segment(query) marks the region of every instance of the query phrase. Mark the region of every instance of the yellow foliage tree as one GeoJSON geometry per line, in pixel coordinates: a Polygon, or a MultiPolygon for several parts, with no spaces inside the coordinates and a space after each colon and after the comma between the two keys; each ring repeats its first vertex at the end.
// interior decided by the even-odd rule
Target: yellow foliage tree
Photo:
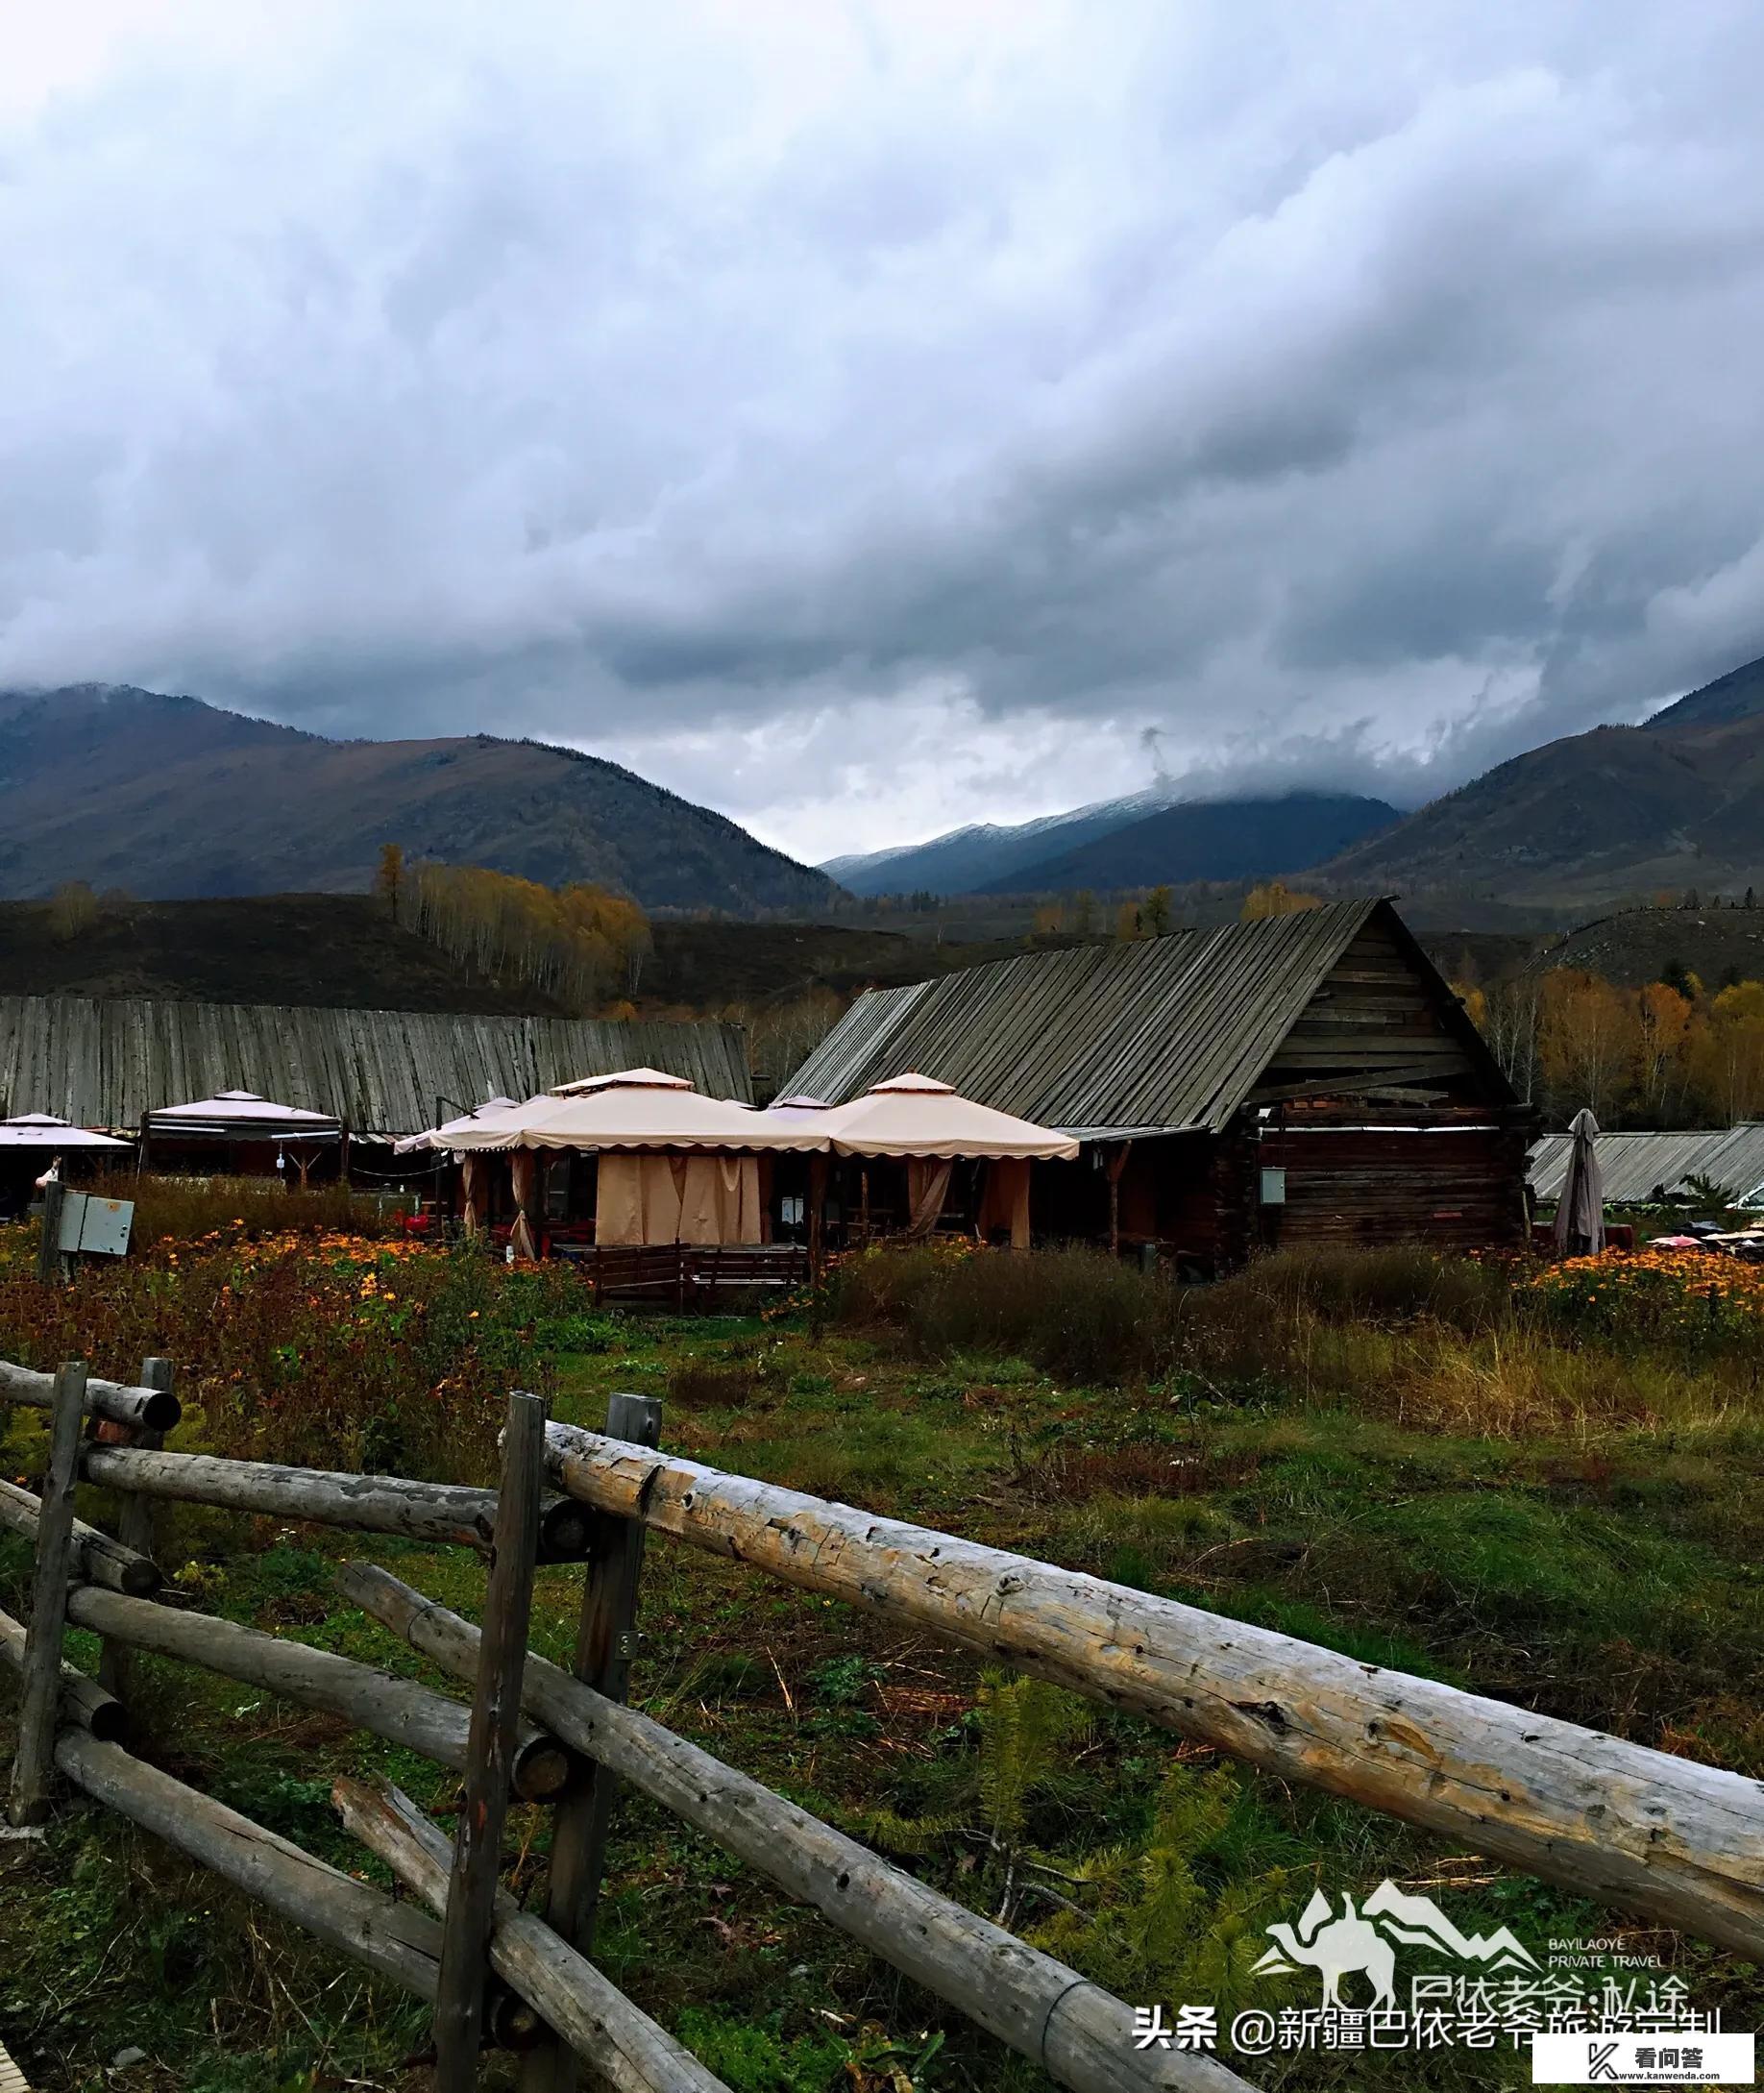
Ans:
{"type": "Polygon", "coordinates": [[[489,976],[511,976],[579,1009],[593,1009],[616,991],[633,996],[651,944],[649,921],[635,901],[596,885],[573,884],[558,890],[484,868],[423,863],[402,874],[403,889],[414,909],[414,926],[459,961],[489,976]]]}
{"type": "Polygon", "coordinates": [[[1287,888],[1284,881],[1276,878],[1258,885],[1252,889],[1242,904],[1240,920],[1246,923],[1315,909],[1323,905],[1321,898],[1312,894],[1287,888]]]}
{"type": "Polygon", "coordinates": [[[1540,987],[1538,1031],[1539,1063],[1545,1085],[1553,1095],[1589,1105],[1596,1115],[1609,1112],[1633,1082],[1641,1055],[1641,1025],[1635,1000],[1602,976],[1564,968],[1546,974],[1540,987]]]}

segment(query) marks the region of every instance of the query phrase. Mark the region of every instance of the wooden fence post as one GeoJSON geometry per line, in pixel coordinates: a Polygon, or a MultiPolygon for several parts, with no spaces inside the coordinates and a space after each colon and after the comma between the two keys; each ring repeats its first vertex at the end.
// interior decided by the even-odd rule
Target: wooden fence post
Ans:
{"type": "MultiPolygon", "coordinates": [[[[574,1669],[577,1678],[610,1700],[625,1700],[636,1639],[635,1621],[646,1530],[641,1520],[595,1512],[574,1669]]],[[[617,1791],[617,1776],[603,1766],[589,1763],[555,1812],[544,1917],[552,1930],[581,1956],[591,1958],[612,1810],[617,1791]]],[[[617,1391],[608,1400],[607,1436],[649,1447],[657,1447],[662,1427],[659,1398],[617,1391]]],[[[522,2064],[521,2093],[573,2093],[578,2076],[575,2057],[563,2044],[551,2044],[531,2052],[522,2064]]]]}
{"type": "MultiPolygon", "coordinates": [[[[154,1560],[156,1520],[153,1500],[133,1491],[121,1492],[116,1524],[117,1539],[137,1554],[154,1560]]],[[[108,1638],[102,1644],[98,1678],[105,1690],[128,1704],[134,1666],[132,1652],[125,1646],[108,1638]]],[[[110,1427],[98,1419],[92,1429],[93,1440],[106,1443],[120,1443],[155,1451],[163,1447],[164,1432],[148,1427],[110,1427]]],[[[170,1360],[149,1356],[142,1361],[140,1386],[172,1395],[175,1370],[170,1360]]]]}
{"type": "Polygon", "coordinates": [[[543,1487],[545,1407],[542,1397],[517,1391],[510,1397],[479,1662],[470,1727],[463,1807],[458,1822],[444,1926],[440,1973],[433,2024],[437,2050],[436,2093],[472,2093],[477,2076],[504,1820],[521,1704],[543,1487]]]}
{"type": "Polygon", "coordinates": [[[17,1744],[11,1783],[11,1817],[19,1827],[39,1822],[47,1813],[51,1772],[60,1710],[63,1633],[74,1530],[74,1497],[86,1373],[84,1361],[65,1362],[57,1373],[50,1427],[50,1449],[38,1520],[31,1609],[24,1657],[17,1744]]]}
{"type": "Polygon", "coordinates": [[[65,1189],[59,1179],[55,1179],[43,1188],[42,1211],[37,1256],[37,1278],[43,1283],[51,1283],[64,1275],[64,1268],[59,1241],[65,1189]]]}

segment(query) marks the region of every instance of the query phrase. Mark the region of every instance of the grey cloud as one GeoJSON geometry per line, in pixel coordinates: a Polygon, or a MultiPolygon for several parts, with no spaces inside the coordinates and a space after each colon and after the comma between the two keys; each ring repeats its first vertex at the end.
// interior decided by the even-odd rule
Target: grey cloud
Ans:
{"type": "Polygon", "coordinates": [[[14,324],[0,346],[0,679],[110,678],[188,689],[331,732],[527,731],[609,748],[670,781],[725,775],[734,813],[820,805],[843,721],[866,751],[852,819],[917,791],[858,711],[957,720],[999,818],[1084,794],[1048,727],[1146,773],[1149,747],[1204,778],[1304,776],[1419,797],[1534,740],[1635,711],[1764,646],[1755,342],[1764,334],[1764,145],[1754,120],[1764,31],[1736,0],[1667,23],[1643,6],[1488,5],[1447,22],[1369,1],[1196,9],[1027,7],[992,25],[943,11],[664,11],[648,23],[516,0],[502,9],[339,10],[307,32],[266,26],[260,48],[136,45],[15,124],[0,152],[0,236],[14,324]]]}

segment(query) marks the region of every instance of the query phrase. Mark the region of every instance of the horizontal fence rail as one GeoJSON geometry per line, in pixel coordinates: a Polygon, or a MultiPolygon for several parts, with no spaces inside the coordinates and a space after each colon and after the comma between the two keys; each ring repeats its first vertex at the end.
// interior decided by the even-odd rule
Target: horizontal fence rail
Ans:
{"type": "Polygon", "coordinates": [[[1126,1709],[1250,1763],[1475,1844],[1477,1850],[1585,1894],[1656,1916],[1755,1960],[1764,1960],[1764,1784],[1098,1579],[555,1423],[547,1440],[551,1479],[581,1502],[900,1622],[929,1630],[1071,1689],[1126,1709]]]}
{"type": "MultiPolygon", "coordinates": [[[[129,1728],[125,1708],[94,1679],[64,1662],[61,1664],[61,1719],[86,1729],[100,1741],[118,1742],[125,1740],[129,1728]]],[[[24,1657],[27,1638],[26,1627],[5,1612],[0,1610],[0,1662],[21,1679],[24,1674],[24,1657]]]]}
{"type": "MultiPolygon", "coordinates": [[[[159,1591],[163,1579],[151,1559],[76,1517],[72,1526],[71,1554],[75,1572],[86,1582],[135,1597],[151,1597],[159,1591]]],[[[37,1546],[42,1505],[40,1498],[19,1487],[0,1479],[0,1530],[8,1531],[37,1546]]]]}
{"type": "MultiPolygon", "coordinates": [[[[85,1414],[121,1425],[161,1432],[170,1430],[180,1421],[182,1411],[178,1398],[170,1391],[88,1377],[84,1402],[85,1414]]],[[[55,1376],[0,1360],[0,1402],[14,1402],[44,1409],[54,1408],[55,1376]]]]}
{"type": "MultiPolygon", "coordinates": [[[[483,1550],[494,1545],[498,1493],[491,1490],[384,1475],[362,1475],[191,1454],[117,1447],[87,1442],[81,1451],[82,1479],[144,1496],[483,1550]]],[[[550,1496],[540,1511],[540,1563],[580,1562],[586,1546],[587,1521],[569,1497],[550,1496]]]]}
{"type": "MultiPolygon", "coordinates": [[[[76,1588],[68,1597],[68,1621],[127,1646],[185,1662],[338,1717],[458,1773],[467,1766],[470,1711],[461,1704],[412,1680],[388,1675],[356,1661],[221,1619],[88,1588],[76,1588]]],[[[512,1786],[525,1801],[547,1801],[561,1793],[569,1775],[569,1760],[557,1740],[526,1723],[517,1737],[512,1764],[512,1786]]]]}

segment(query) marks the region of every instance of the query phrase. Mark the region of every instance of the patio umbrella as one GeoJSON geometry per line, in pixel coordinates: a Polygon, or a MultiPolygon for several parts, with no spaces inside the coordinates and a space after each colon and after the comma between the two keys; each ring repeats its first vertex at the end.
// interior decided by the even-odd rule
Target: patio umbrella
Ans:
{"type": "Polygon", "coordinates": [[[1605,1244],[1603,1188],[1597,1153],[1598,1123],[1590,1109],[1581,1108],[1571,1122],[1572,1146],[1556,1215],[1554,1234],[1558,1248],[1581,1253],[1601,1251],[1605,1244]]]}

